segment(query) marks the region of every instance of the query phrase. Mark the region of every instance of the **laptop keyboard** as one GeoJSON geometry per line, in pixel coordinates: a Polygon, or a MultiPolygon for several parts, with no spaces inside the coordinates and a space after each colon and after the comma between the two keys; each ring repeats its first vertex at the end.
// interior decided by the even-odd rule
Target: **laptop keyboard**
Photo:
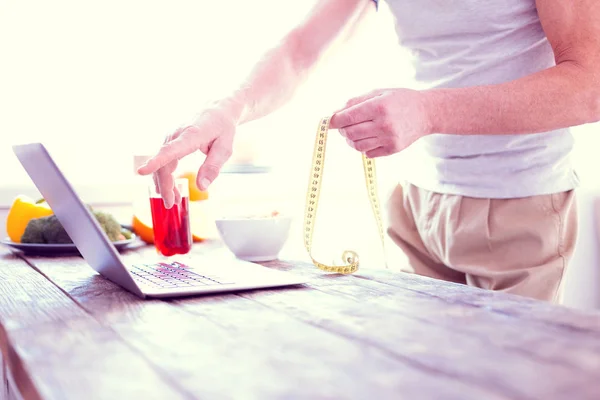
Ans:
{"type": "Polygon", "coordinates": [[[210,285],[217,285],[230,284],[234,283],[224,278],[210,274],[203,275],[196,272],[192,272],[187,265],[177,262],[172,263],[140,264],[131,266],[130,271],[137,282],[156,287],[165,288],[185,288],[210,285]]]}

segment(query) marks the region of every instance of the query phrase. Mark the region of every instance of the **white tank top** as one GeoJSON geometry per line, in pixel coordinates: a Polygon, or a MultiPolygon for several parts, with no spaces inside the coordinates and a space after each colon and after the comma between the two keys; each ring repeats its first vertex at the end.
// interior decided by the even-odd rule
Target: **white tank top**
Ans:
{"type": "MultiPolygon", "coordinates": [[[[449,88],[501,83],[528,75],[555,65],[554,54],[541,26],[534,0],[386,0],[396,20],[396,30],[401,45],[412,52],[418,87],[432,88],[437,87],[449,88]]],[[[405,151],[415,167],[402,172],[403,178],[417,186],[431,191],[475,197],[496,198],[512,198],[566,191],[578,187],[579,180],[569,160],[569,155],[573,146],[573,138],[568,128],[543,133],[520,135],[469,135],[436,134],[420,139],[405,151]]]]}

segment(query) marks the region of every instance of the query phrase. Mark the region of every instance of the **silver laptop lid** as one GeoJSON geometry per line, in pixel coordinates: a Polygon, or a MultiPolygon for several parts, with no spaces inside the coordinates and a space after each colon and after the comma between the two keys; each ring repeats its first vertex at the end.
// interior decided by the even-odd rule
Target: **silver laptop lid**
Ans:
{"type": "Polygon", "coordinates": [[[49,205],[81,254],[91,267],[99,273],[114,282],[137,294],[142,294],[124,266],[117,251],[91,212],[80,199],[71,185],[62,173],[42,143],[31,143],[13,146],[14,152],[33,182],[49,205]]]}

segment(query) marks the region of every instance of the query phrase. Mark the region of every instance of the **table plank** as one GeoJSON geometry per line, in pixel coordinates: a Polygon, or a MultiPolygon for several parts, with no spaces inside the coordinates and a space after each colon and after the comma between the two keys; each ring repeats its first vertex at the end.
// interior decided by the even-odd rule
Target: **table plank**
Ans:
{"type": "MultiPolygon", "coordinates": [[[[333,276],[317,273],[308,266],[307,273],[312,275],[317,279],[313,284],[325,291],[346,295],[393,309],[400,313],[409,314],[435,324],[445,323],[448,328],[462,330],[481,330],[481,337],[491,325],[502,325],[503,331],[499,334],[493,331],[502,341],[503,346],[517,347],[519,341],[528,338],[523,336],[523,331],[532,332],[537,336],[530,341],[542,343],[549,341],[574,342],[587,350],[600,350],[600,313],[575,310],[517,296],[471,288],[457,284],[450,284],[408,274],[387,273],[380,271],[362,271],[355,275],[359,280],[338,279],[333,276]],[[434,308],[429,307],[432,297],[437,298],[443,302],[434,308]],[[379,279],[372,279],[370,275],[377,275],[379,279]],[[550,332],[557,338],[549,338],[550,332]],[[466,319],[457,324],[459,318],[466,319]]],[[[530,349],[529,343],[523,343],[519,346],[523,349],[530,349]]],[[[572,353],[562,357],[565,361],[572,353]]]]}
{"type": "MultiPolygon", "coordinates": [[[[421,398],[509,398],[513,399],[560,398],[596,399],[599,395],[599,314],[579,312],[539,302],[437,281],[412,275],[362,269],[354,276],[327,275],[306,263],[278,261],[264,264],[275,269],[290,270],[316,278],[303,289],[265,290],[218,296],[188,298],[169,301],[142,301],[99,276],[78,257],[55,259],[26,257],[32,265],[63,290],[102,326],[109,327],[125,342],[148,360],[154,370],[186,392],[200,396],[217,397],[225,391],[234,397],[244,395],[250,398],[297,398],[334,397],[363,398],[377,393],[381,399],[400,394],[421,398]]],[[[153,251],[148,248],[129,253],[132,257],[151,256],[153,251]]],[[[201,254],[207,247],[195,246],[194,252],[201,254]]]]}
{"type": "MultiPolygon", "coordinates": [[[[501,393],[510,398],[546,398],[560,394],[578,397],[579,388],[587,388],[591,385],[600,390],[597,378],[594,374],[580,374],[563,365],[556,365],[531,357],[525,353],[510,350],[497,345],[492,338],[470,335],[409,316],[399,314],[393,310],[377,307],[372,303],[363,303],[349,298],[311,291],[298,291],[293,293],[257,292],[249,295],[252,299],[278,310],[284,310],[302,320],[309,322],[356,341],[390,352],[406,362],[430,371],[434,376],[444,376],[501,393]],[[540,386],[539,374],[551,378],[540,386]],[[511,370],[506,369],[507,365],[511,365],[511,370]]],[[[487,331],[497,329],[499,325],[493,325],[487,331]]]]}
{"type": "MultiPolygon", "coordinates": [[[[502,384],[503,390],[514,396],[533,394],[537,396],[564,394],[568,396],[580,393],[580,399],[589,394],[594,398],[600,397],[600,313],[581,312],[519,297],[489,292],[460,285],[448,284],[413,275],[374,271],[380,282],[366,279],[364,270],[352,278],[319,273],[312,265],[302,270],[296,265],[294,270],[317,277],[310,285],[322,292],[337,295],[336,304],[332,304],[331,297],[313,293],[295,292],[293,300],[290,293],[283,297],[277,293],[263,292],[251,294],[254,299],[277,309],[285,309],[308,321],[327,326],[348,335],[353,335],[397,351],[406,350],[402,346],[416,346],[415,355],[401,354],[426,363],[428,367],[446,369],[449,374],[459,374],[458,379],[473,379],[486,385],[497,384],[496,377],[503,376],[508,379],[502,384]],[[477,302],[449,302],[435,291],[415,291],[413,286],[421,281],[444,288],[446,293],[460,292],[467,295],[453,298],[468,299],[474,292],[477,302]],[[529,318],[530,314],[517,308],[522,302],[535,315],[538,309],[545,312],[545,318],[529,318]],[[490,312],[490,305],[503,304],[517,310],[513,314],[498,306],[501,311],[490,312]],[[559,322],[550,321],[552,309],[562,318],[559,322]],[[539,372],[549,378],[549,383],[539,384],[539,372]],[[517,366],[508,373],[502,371],[507,365],[517,366]],[[399,327],[398,332],[389,332],[388,325],[399,327]],[[518,388],[526,389],[525,393],[513,392],[518,388]],[[430,346],[426,349],[421,349],[423,341],[430,346]],[[404,278],[412,284],[404,284],[404,278]],[[392,280],[395,284],[388,284],[387,280],[392,280]]],[[[288,263],[272,263],[279,269],[291,269],[288,263]]]]}
{"type": "Polygon", "coordinates": [[[116,286],[100,277],[78,257],[66,258],[59,263],[51,259],[28,257],[29,261],[76,300],[102,324],[108,324],[131,346],[144,354],[162,374],[200,397],[214,398],[227,392],[227,398],[364,398],[376,392],[382,398],[393,398],[397,393],[427,399],[438,399],[442,391],[448,399],[501,399],[492,392],[441,376],[432,379],[429,372],[402,362],[385,351],[358,343],[316,326],[299,321],[285,313],[274,311],[251,300],[235,295],[190,298],[170,301],[142,301],[133,296],[123,295],[116,286]],[[373,377],[370,384],[361,379],[355,379],[359,375],[373,377]]]}
{"type": "Polygon", "coordinates": [[[17,387],[24,399],[79,399],[92,397],[101,398],[138,398],[159,399],[169,398],[180,399],[189,398],[149,366],[145,359],[121,340],[110,328],[102,326],[81,307],[47,279],[20,259],[3,252],[0,256],[0,324],[0,343],[5,360],[11,371],[17,387]],[[128,385],[123,385],[123,376],[128,380],[128,385]]]}
{"type": "MultiPolygon", "coordinates": [[[[393,272],[379,269],[361,268],[353,277],[376,282],[412,292],[420,293],[428,297],[436,297],[444,300],[446,304],[453,304],[481,308],[488,312],[525,318],[527,323],[539,322],[544,326],[562,327],[569,331],[579,330],[592,334],[600,334],[600,313],[592,311],[584,311],[518,296],[470,287],[465,285],[441,281],[408,273],[393,272]]],[[[336,274],[324,274],[308,263],[301,263],[283,260],[265,263],[263,265],[279,270],[296,272],[313,277],[337,280],[336,274]],[[306,268],[299,269],[300,265],[306,268]]],[[[356,281],[353,286],[360,285],[356,281]]]]}
{"type": "Polygon", "coordinates": [[[600,333],[600,321],[597,317],[598,312],[589,312],[556,305],[514,295],[507,295],[500,292],[477,289],[458,284],[446,284],[437,280],[421,277],[411,274],[388,274],[383,271],[369,269],[362,272],[360,276],[366,279],[373,280],[427,294],[432,294],[451,303],[462,304],[485,308],[490,311],[496,313],[525,317],[529,320],[542,322],[546,325],[561,326],[569,330],[580,330],[591,333],[600,333]]]}

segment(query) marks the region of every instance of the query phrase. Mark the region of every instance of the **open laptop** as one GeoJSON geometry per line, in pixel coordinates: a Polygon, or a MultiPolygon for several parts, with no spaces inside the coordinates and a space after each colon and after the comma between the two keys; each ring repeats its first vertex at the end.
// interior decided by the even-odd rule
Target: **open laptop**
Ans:
{"type": "Polygon", "coordinates": [[[213,252],[212,254],[164,258],[157,257],[153,260],[137,260],[129,265],[110,241],[94,216],[78,196],[71,185],[62,173],[42,143],[31,143],[13,146],[14,152],[28,174],[63,226],[78,250],[91,267],[103,276],[127,290],[141,297],[172,297],[211,293],[219,293],[264,288],[289,286],[307,282],[304,278],[292,273],[273,270],[253,263],[240,260],[227,253],[213,252]]]}

